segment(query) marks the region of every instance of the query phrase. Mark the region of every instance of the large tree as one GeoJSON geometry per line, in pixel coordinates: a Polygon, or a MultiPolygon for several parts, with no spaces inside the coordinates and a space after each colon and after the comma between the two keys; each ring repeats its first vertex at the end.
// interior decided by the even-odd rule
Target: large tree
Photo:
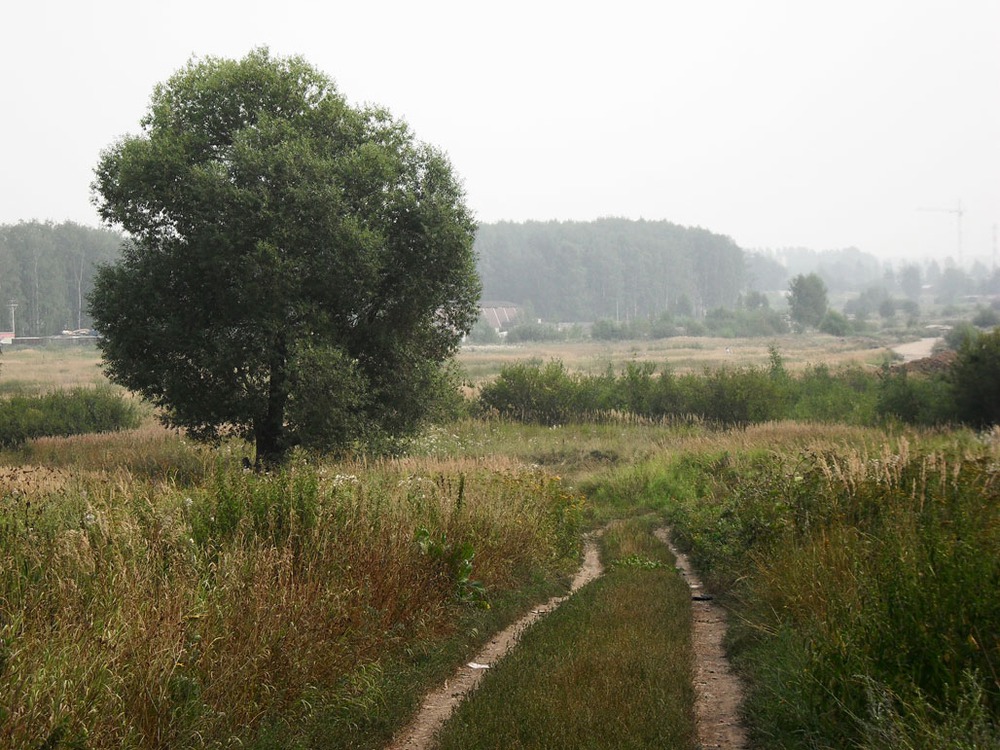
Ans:
{"type": "Polygon", "coordinates": [[[130,239],[119,263],[101,268],[90,301],[109,376],[160,406],[164,421],[207,440],[232,432],[255,442],[258,464],[279,462],[294,443],[332,449],[375,437],[399,435],[418,426],[443,379],[443,366],[476,318],[479,287],[473,251],[474,223],[448,160],[441,152],[416,140],[406,125],[379,108],[349,106],[330,79],[299,58],[275,58],[262,48],[238,61],[210,58],[193,61],[155,89],[139,135],[127,136],[102,153],[92,189],[103,220],[124,229],[130,239]]]}

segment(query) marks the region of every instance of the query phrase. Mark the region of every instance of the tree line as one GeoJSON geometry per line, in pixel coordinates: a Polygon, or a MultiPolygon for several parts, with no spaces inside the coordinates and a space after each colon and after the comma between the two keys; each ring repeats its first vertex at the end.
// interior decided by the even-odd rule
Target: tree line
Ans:
{"type": "Polygon", "coordinates": [[[798,421],[874,425],[892,421],[927,426],[962,424],[979,429],[1000,423],[1000,398],[996,386],[1000,373],[1000,326],[987,333],[971,332],[960,342],[954,362],[947,371],[925,376],[910,376],[905,369],[890,367],[887,361],[878,372],[855,365],[834,369],[819,364],[797,374],[788,373],[778,350],[772,346],[769,366],[724,367],[699,373],[677,373],[649,362],[628,362],[620,372],[610,368],[596,375],[569,372],[558,359],[547,363],[521,362],[505,365],[498,377],[481,388],[477,404],[481,413],[529,423],[553,425],[575,422],[599,422],[627,415],[648,419],[698,420],[729,427],[789,419],[798,421]]]}
{"type": "Polygon", "coordinates": [[[480,224],[475,244],[485,300],[509,300],[522,305],[535,317],[559,321],[628,320],[647,319],[665,312],[681,314],[701,313],[717,307],[732,307],[748,282],[743,251],[729,238],[701,228],[688,228],[665,221],[637,221],[607,217],[593,222],[540,222],[480,224]]]}
{"type": "Polygon", "coordinates": [[[86,329],[92,326],[87,299],[93,284],[93,278],[97,265],[113,261],[119,256],[123,237],[119,233],[106,229],[97,229],[70,222],[59,223],[32,221],[0,226],[0,308],[0,329],[10,330],[12,323],[10,309],[13,305],[13,325],[17,336],[42,336],[56,334],[64,330],[86,329]]]}

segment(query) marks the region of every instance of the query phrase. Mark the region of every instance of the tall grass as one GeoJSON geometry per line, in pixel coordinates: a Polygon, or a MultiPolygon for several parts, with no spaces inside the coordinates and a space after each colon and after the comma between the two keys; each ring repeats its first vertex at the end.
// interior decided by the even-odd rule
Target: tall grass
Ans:
{"type": "Polygon", "coordinates": [[[877,447],[816,445],[804,452],[762,451],[685,455],[660,463],[651,491],[671,497],[665,504],[679,539],[716,588],[727,592],[738,622],[732,646],[752,685],[748,708],[757,742],[766,747],[882,747],[890,735],[900,747],[993,747],[1000,741],[996,726],[1000,711],[1000,599],[995,595],[1000,583],[1000,477],[996,447],[956,443],[948,450],[918,449],[906,438],[877,447]]]}
{"type": "Polygon", "coordinates": [[[0,506],[0,747],[162,748],[233,745],[287,746],[315,741],[378,747],[393,730],[387,696],[397,672],[428,658],[483,601],[462,602],[454,566],[424,550],[417,540],[420,529],[439,543],[465,549],[467,580],[479,584],[490,600],[501,601],[510,591],[562,571],[576,550],[582,503],[556,481],[531,470],[472,461],[410,461],[363,465],[296,466],[273,477],[242,473],[234,460],[210,468],[202,483],[186,484],[138,478],[128,472],[46,473],[46,482],[31,486],[29,468],[17,469],[0,506]]]}
{"type": "Polygon", "coordinates": [[[14,447],[22,445],[28,440],[39,437],[62,436],[123,430],[138,427],[140,416],[136,406],[121,393],[108,387],[94,388],[79,388],[69,391],[56,391],[34,396],[16,395],[0,400],[0,447],[14,447]]]}

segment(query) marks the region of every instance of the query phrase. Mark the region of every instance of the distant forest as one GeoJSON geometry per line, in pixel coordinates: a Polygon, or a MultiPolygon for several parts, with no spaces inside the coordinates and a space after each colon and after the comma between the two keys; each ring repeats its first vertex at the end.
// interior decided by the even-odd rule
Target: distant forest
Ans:
{"type": "Polygon", "coordinates": [[[1000,293],[1000,275],[977,264],[968,272],[946,261],[943,268],[935,261],[901,263],[898,268],[854,247],[818,251],[800,247],[744,251],[728,237],[700,228],[688,228],[668,222],[610,218],[589,222],[504,222],[480,225],[476,241],[484,302],[509,302],[524,308],[531,316],[550,323],[653,320],[666,315],[699,319],[715,310],[740,310],[761,293],[786,293],[793,277],[816,273],[832,295],[859,295],[846,306],[852,314],[865,314],[896,295],[915,301],[925,291],[940,303],[950,304],[967,295],[1000,293]]]}
{"type": "Polygon", "coordinates": [[[748,276],[743,252],[730,238],[699,228],[687,228],[664,221],[638,221],[611,218],[588,222],[539,222],[482,224],[476,238],[484,300],[513,302],[526,308],[534,316],[552,321],[592,321],[598,319],[624,320],[653,317],[665,311],[696,315],[717,307],[733,307],[747,286],[748,276]]]}
{"type": "Polygon", "coordinates": [[[88,227],[69,222],[59,224],[36,222],[22,222],[15,225],[0,225],[0,330],[9,331],[11,326],[10,303],[16,304],[14,315],[15,333],[20,337],[42,336],[56,334],[62,331],[89,328],[92,322],[87,313],[87,300],[96,264],[114,261],[119,255],[123,237],[116,232],[88,227]]]}
{"type": "MultiPolygon", "coordinates": [[[[794,276],[817,272],[831,293],[859,295],[845,305],[845,312],[869,314],[894,294],[916,301],[924,284],[938,301],[949,303],[969,294],[1000,294],[1000,273],[976,265],[970,272],[931,261],[919,267],[911,262],[895,270],[870,254],[854,248],[819,251],[802,248],[750,251],[739,248],[731,238],[700,228],[688,228],[668,222],[609,218],[588,222],[504,222],[480,225],[476,240],[484,302],[509,302],[548,322],[637,321],[655,319],[668,312],[672,316],[701,318],[714,309],[739,310],[751,292],[785,292],[794,276]]],[[[117,260],[124,237],[119,232],[69,223],[31,222],[0,226],[0,330],[10,330],[10,303],[14,301],[17,336],[41,336],[92,326],[86,305],[96,265],[117,260]]]]}

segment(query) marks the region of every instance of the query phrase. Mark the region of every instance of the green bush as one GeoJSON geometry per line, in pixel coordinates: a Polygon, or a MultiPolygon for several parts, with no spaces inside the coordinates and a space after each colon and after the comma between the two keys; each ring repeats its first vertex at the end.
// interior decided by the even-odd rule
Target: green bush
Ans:
{"type": "Polygon", "coordinates": [[[109,388],[79,388],[69,391],[59,391],[39,396],[13,396],[0,402],[0,447],[16,447],[33,438],[61,436],[114,431],[137,427],[140,420],[136,407],[120,393],[109,388]]]}
{"type": "Polygon", "coordinates": [[[773,351],[769,368],[750,367],[726,368],[676,376],[668,368],[657,374],[654,363],[628,362],[619,375],[610,369],[599,376],[569,374],[560,361],[544,365],[520,363],[504,367],[497,379],[481,388],[479,404],[482,410],[520,421],[546,424],[599,420],[614,410],[649,419],[701,419],[719,425],[744,425],[793,418],[807,421],[870,424],[876,420],[877,377],[855,367],[834,372],[825,367],[811,368],[798,378],[787,375],[777,351],[773,351]]]}
{"type": "Polygon", "coordinates": [[[952,373],[958,417],[964,422],[977,427],[1000,424],[1000,328],[995,328],[992,332],[965,339],[958,352],[958,358],[953,367],[952,373]]]}
{"type": "Polygon", "coordinates": [[[525,323],[513,327],[507,332],[506,343],[538,342],[551,341],[561,341],[567,338],[566,334],[555,326],[541,323],[525,323]]]}

